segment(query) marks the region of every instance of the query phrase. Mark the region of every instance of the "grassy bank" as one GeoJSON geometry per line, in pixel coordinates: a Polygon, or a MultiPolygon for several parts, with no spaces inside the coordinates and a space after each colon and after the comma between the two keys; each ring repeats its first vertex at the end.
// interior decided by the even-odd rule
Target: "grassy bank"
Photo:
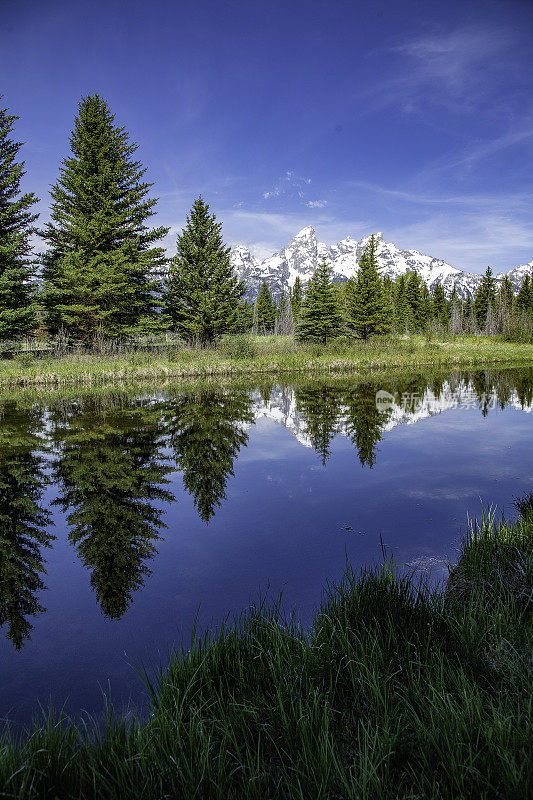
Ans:
{"type": "Polygon", "coordinates": [[[378,338],[367,342],[339,340],[326,346],[297,344],[292,337],[228,337],[215,348],[205,349],[174,345],[145,351],[128,352],[111,355],[81,353],[60,357],[34,358],[30,353],[23,353],[11,360],[0,360],[0,386],[37,386],[106,384],[120,381],[138,382],[171,378],[187,380],[217,376],[282,375],[309,373],[349,374],[374,372],[394,368],[494,366],[500,364],[527,365],[533,363],[533,345],[510,343],[494,337],[472,337],[466,336],[427,340],[422,336],[378,338]]]}
{"type": "Polygon", "coordinates": [[[147,723],[108,718],[107,731],[97,733],[65,721],[34,729],[25,741],[15,742],[6,735],[2,744],[0,771],[1,796],[16,798],[233,798],[374,798],[384,800],[501,798],[519,800],[531,795],[533,774],[528,749],[532,718],[531,681],[533,550],[533,495],[519,503],[520,514],[516,523],[499,522],[490,514],[472,525],[445,591],[431,589],[397,573],[391,563],[356,576],[349,569],[341,585],[329,589],[307,632],[281,617],[279,610],[260,603],[234,625],[194,643],[189,652],[171,655],[169,666],[150,682],[154,708],[147,723]]]}

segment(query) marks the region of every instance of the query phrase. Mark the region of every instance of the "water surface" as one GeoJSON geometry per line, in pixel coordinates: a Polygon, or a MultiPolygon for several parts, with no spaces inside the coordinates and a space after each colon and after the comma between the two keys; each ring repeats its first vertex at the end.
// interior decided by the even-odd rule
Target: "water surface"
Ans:
{"type": "Polygon", "coordinates": [[[347,559],[356,568],[380,559],[382,542],[400,564],[414,565],[441,581],[465,531],[467,514],[478,515],[483,501],[511,513],[511,498],[533,488],[532,462],[533,424],[533,370],[505,370],[435,376],[418,374],[394,379],[309,381],[287,386],[276,385],[184,388],[166,386],[139,394],[123,391],[35,397],[23,394],[0,397],[0,716],[25,724],[41,704],[99,714],[104,689],[115,703],[141,709],[146,700],[134,664],[163,661],[169,648],[188,641],[196,618],[200,631],[240,611],[267,590],[308,623],[326,582],[341,578],[347,559]]]}

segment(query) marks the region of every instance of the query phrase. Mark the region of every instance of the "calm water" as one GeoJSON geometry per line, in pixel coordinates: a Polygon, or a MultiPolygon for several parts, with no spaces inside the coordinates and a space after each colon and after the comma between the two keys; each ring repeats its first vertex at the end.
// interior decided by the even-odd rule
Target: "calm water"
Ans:
{"type": "Polygon", "coordinates": [[[454,374],[438,380],[426,375],[362,384],[350,381],[187,391],[167,387],[139,396],[123,393],[51,397],[38,400],[22,395],[0,401],[0,716],[27,723],[40,703],[98,714],[105,690],[116,705],[142,709],[146,699],[134,665],[164,659],[168,648],[188,640],[196,616],[201,630],[242,609],[268,589],[272,596],[282,590],[284,604],[307,622],[320,600],[325,581],[341,578],[347,557],[355,568],[380,559],[380,537],[399,563],[414,565],[441,581],[466,528],[466,516],[479,513],[481,500],[511,512],[512,496],[533,489],[533,370],[454,374]]]}

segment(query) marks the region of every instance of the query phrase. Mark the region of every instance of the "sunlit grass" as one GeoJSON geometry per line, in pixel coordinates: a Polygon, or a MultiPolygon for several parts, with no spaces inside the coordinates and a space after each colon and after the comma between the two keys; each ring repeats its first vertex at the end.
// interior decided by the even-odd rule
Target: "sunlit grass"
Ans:
{"type": "Polygon", "coordinates": [[[341,584],[329,587],[308,631],[283,616],[278,603],[259,602],[233,624],[191,642],[189,650],[171,654],[167,668],[145,677],[153,699],[152,712],[147,722],[127,721],[108,712],[104,730],[49,718],[18,743],[5,734],[0,769],[4,796],[20,798],[257,798],[378,798],[385,800],[500,798],[519,800],[531,795],[533,773],[529,749],[532,718],[531,653],[533,642],[531,619],[533,504],[531,495],[518,503],[518,521],[498,520],[492,511],[472,522],[446,590],[432,589],[397,570],[392,561],[356,575],[349,567],[341,584]]]}
{"type": "Polygon", "coordinates": [[[170,377],[188,379],[224,376],[269,375],[311,373],[347,374],[382,371],[395,367],[399,368],[509,364],[530,364],[533,360],[533,345],[506,342],[496,337],[461,336],[427,340],[424,336],[396,337],[378,337],[367,342],[347,339],[335,340],[326,345],[298,343],[290,336],[240,336],[223,338],[214,348],[196,348],[184,345],[161,344],[145,350],[125,351],[107,355],[81,352],[64,356],[36,358],[26,352],[11,360],[0,360],[0,385],[26,386],[32,384],[43,386],[85,384],[98,384],[166,379],[170,377]]]}

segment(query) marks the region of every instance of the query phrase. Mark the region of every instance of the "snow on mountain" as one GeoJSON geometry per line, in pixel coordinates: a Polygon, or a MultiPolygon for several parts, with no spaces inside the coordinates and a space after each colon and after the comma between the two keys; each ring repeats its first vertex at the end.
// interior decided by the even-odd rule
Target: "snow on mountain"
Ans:
{"type": "Polygon", "coordinates": [[[495,276],[500,281],[507,274],[513,284],[514,288],[518,291],[522,284],[526,274],[533,276],[533,260],[526,265],[520,265],[506,273],[499,273],[495,276]]]}
{"type": "MultiPolygon", "coordinates": [[[[430,388],[404,402],[403,398],[397,397],[392,400],[388,409],[388,418],[383,427],[383,432],[390,432],[399,425],[411,425],[453,409],[480,410],[480,400],[472,384],[463,381],[453,387],[445,382],[438,398],[430,388]]],[[[258,391],[253,393],[253,413],[256,421],[262,418],[270,420],[285,427],[301,444],[309,448],[313,445],[308,434],[306,417],[299,411],[294,390],[290,388],[284,389],[277,387],[272,392],[267,402],[258,391]]],[[[526,413],[533,413],[533,404],[523,405],[514,389],[507,401],[508,406],[526,413]]],[[[335,434],[348,435],[344,419],[346,411],[341,405],[338,410],[338,419],[335,429],[335,434]]],[[[486,409],[496,409],[499,405],[499,399],[496,391],[492,390],[486,397],[486,409]]]]}
{"type": "MultiPolygon", "coordinates": [[[[277,253],[262,261],[255,258],[245,246],[238,246],[231,251],[231,261],[239,277],[247,282],[247,298],[256,299],[262,283],[266,281],[275,298],[293,286],[298,275],[304,287],[323,258],[331,265],[334,281],[345,281],[356,273],[359,261],[370,239],[370,234],[357,241],[349,236],[330,247],[318,241],[313,226],[306,226],[288,244],[277,253]]],[[[383,276],[388,275],[393,279],[409,271],[416,271],[432,290],[438,282],[442,284],[446,294],[450,295],[455,284],[460,297],[465,298],[475,292],[483,276],[455,268],[444,261],[421,253],[415,250],[402,250],[393,243],[385,241],[382,232],[375,234],[378,265],[383,276]]],[[[527,272],[533,273],[533,261],[528,264],[519,266],[507,273],[517,291],[527,272]]],[[[499,273],[496,277],[500,281],[506,273],[499,273]]]]}

